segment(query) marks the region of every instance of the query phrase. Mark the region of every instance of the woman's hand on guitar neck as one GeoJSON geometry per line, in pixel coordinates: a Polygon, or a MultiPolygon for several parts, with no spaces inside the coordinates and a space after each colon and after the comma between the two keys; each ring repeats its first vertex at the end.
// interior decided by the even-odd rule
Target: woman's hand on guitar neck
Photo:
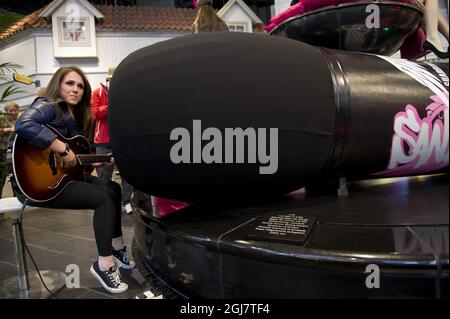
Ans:
{"type": "MultiPolygon", "coordinates": [[[[108,166],[115,165],[115,162],[113,157],[111,157],[110,162],[98,163],[96,163],[92,164],[93,167],[98,168],[104,166],[108,166]]],[[[112,156],[112,153],[109,153],[105,155],[112,156]]]]}

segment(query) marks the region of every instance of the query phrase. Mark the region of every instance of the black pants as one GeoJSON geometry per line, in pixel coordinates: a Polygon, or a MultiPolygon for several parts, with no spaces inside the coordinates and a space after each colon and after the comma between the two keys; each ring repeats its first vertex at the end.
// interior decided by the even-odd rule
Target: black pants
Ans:
{"type": "Polygon", "coordinates": [[[63,209],[94,209],[93,225],[95,238],[99,256],[108,256],[112,255],[112,239],[122,236],[121,217],[121,189],[120,185],[112,181],[108,181],[94,176],[88,176],[85,182],[72,182],[54,199],[48,202],[42,203],[31,202],[29,205],[34,206],[63,209]]]}
{"type": "MultiPolygon", "coordinates": [[[[121,176],[122,196],[123,205],[130,203],[133,191],[133,187],[121,176]]],[[[105,179],[110,180],[112,179],[112,175],[115,167],[115,165],[103,165],[98,170],[98,176],[105,179]]],[[[96,144],[96,154],[107,154],[112,152],[112,147],[108,144],[96,144]]]]}

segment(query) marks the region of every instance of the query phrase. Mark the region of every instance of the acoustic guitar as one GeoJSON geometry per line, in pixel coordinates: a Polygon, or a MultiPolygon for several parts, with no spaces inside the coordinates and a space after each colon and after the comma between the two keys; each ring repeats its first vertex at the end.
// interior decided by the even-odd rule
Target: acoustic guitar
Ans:
{"type": "Polygon", "coordinates": [[[71,138],[66,138],[51,126],[46,125],[52,132],[56,134],[58,139],[68,144],[71,150],[75,153],[78,164],[71,168],[63,167],[63,158],[57,153],[52,151],[48,148],[43,150],[32,144],[16,134],[13,138],[8,151],[11,155],[10,167],[11,179],[13,186],[21,192],[27,198],[35,202],[46,202],[56,197],[64,190],[67,185],[73,181],[85,181],[85,176],[86,166],[93,163],[110,162],[113,155],[99,155],[91,154],[90,144],[85,137],[78,135],[71,138]]]}

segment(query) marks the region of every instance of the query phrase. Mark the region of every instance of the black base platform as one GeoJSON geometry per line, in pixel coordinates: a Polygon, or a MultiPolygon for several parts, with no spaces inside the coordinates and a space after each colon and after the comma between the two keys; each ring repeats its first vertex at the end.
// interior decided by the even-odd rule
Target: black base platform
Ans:
{"type": "Polygon", "coordinates": [[[403,297],[448,298],[449,260],[449,190],[448,175],[372,180],[349,183],[349,196],[341,197],[333,195],[309,195],[303,189],[271,202],[249,207],[229,208],[192,206],[160,219],[151,216],[150,196],[137,192],[132,203],[139,216],[135,225],[135,240],[142,259],[148,267],[170,285],[188,297],[197,298],[368,298],[403,297]]]}

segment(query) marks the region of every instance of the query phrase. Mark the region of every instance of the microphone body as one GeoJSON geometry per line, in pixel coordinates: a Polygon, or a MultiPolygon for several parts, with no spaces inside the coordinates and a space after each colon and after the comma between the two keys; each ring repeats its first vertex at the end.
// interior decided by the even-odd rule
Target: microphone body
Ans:
{"type": "Polygon", "coordinates": [[[338,51],[315,47],[301,42],[274,36],[228,32],[190,35],[158,43],[131,53],[118,67],[111,84],[108,121],[115,160],[122,175],[128,182],[141,191],[157,196],[190,202],[254,198],[280,195],[303,187],[341,177],[350,179],[403,176],[445,172],[448,168],[448,63],[418,63],[362,53],[338,51]]]}

